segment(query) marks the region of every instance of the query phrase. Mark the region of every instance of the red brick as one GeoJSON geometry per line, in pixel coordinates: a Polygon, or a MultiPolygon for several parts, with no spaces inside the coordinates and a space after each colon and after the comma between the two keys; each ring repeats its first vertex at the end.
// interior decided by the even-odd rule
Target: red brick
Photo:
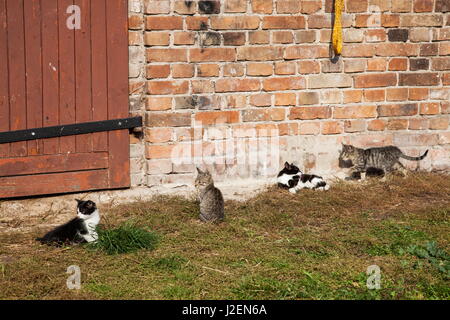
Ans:
{"type": "Polygon", "coordinates": [[[276,3],[277,12],[278,14],[289,13],[298,13],[300,12],[301,4],[299,1],[291,0],[277,0],[276,3]]]}
{"type": "Polygon", "coordinates": [[[385,99],[385,90],[383,89],[379,90],[364,90],[364,93],[365,101],[369,102],[373,102],[384,101],[385,99]]]}
{"type": "Polygon", "coordinates": [[[314,15],[308,15],[308,29],[330,29],[332,26],[332,20],[330,15],[316,14],[314,15]]]}
{"type": "Polygon", "coordinates": [[[257,46],[253,47],[241,47],[237,49],[237,60],[258,61],[277,60],[282,59],[283,55],[283,47],[274,47],[257,46]]]}
{"type": "Polygon", "coordinates": [[[331,113],[331,108],[326,106],[313,106],[309,107],[297,107],[291,108],[289,119],[292,120],[300,119],[301,120],[326,119],[331,117],[332,111],[331,113]]]}
{"type": "Polygon", "coordinates": [[[408,129],[411,130],[424,130],[428,129],[428,119],[418,118],[414,118],[416,119],[409,119],[409,124],[408,129]]]}
{"type": "Polygon", "coordinates": [[[339,134],[343,132],[343,127],[341,122],[335,121],[328,121],[322,123],[322,131],[321,129],[322,134],[326,135],[339,134]]]}
{"type": "Polygon", "coordinates": [[[146,125],[150,127],[186,127],[191,125],[191,113],[176,113],[172,112],[166,113],[160,113],[150,112],[152,113],[147,113],[146,118],[146,125]]]}
{"type": "Polygon", "coordinates": [[[259,17],[255,16],[250,16],[246,15],[244,16],[215,16],[211,17],[211,28],[218,30],[227,30],[236,29],[240,30],[247,29],[258,29],[260,21],[259,17]]]}
{"type": "Polygon", "coordinates": [[[209,62],[230,61],[236,61],[236,53],[234,48],[204,48],[200,49],[190,49],[190,62],[209,62]]]}
{"type": "Polygon", "coordinates": [[[418,55],[419,51],[419,47],[417,44],[405,43],[381,43],[376,45],[376,55],[381,56],[387,57],[394,56],[414,56],[418,55]]]}
{"type": "Polygon", "coordinates": [[[315,61],[299,61],[298,64],[298,72],[301,74],[315,74],[320,73],[320,66],[319,62],[315,61]]]}
{"type": "Polygon", "coordinates": [[[200,112],[196,113],[195,118],[195,122],[200,122],[204,125],[211,125],[225,123],[235,123],[239,122],[239,111],[216,111],[212,112],[200,112]]]}
{"type": "Polygon", "coordinates": [[[169,159],[172,157],[172,153],[174,148],[174,145],[149,145],[147,146],[146,147],[146,158],[149,159],[169,159]]]}
{"type": "Polygon", "coordinates": [[[196,94],[197,93],[213,93],[214,91],[214,85],[212,81],[210,80],[192,80],[191,83],[192,89],[192,93],[196,94]]]}
{"type": "Polygon", "coordinates": [[[148,65],[147,68],[147,77],[148,79],[155,78],[167,78],[170,74],[170,65],[148,65]]]}
{"type": "Polygon", "coordinates": [[[147,49],[147,61],[150,62],[187,62],[187,50],[185,49],[159,49],[149,48],[151,49],[147,49]]]}
{"type": "Polygon", "coordinates": [[[194,74],[194,66],[191,64],[176,64],[172,66],[172,76],[175,78],[189,78],[193,76],[194,74]]]}
{"type": "Polygon", "coordinates": [[[385,58],[373,58],[367,60],[367,71],[385,71],[386,69],[387,63],[385,58]]]}
{"type": "Polygon", "coordinates": [[[245,12],[247,8],[247,3],[246,1],[236,0],[225,0],[225,12],[228,13],[238,13],[245,12]]]}
{"type": "Polygon", "coordinates": [[[310,14],[318,12],[322,7],[322,1],[320,0],[310,0],[306,1],[302,1],[301,4],[301,12],[304,14],[310,14]]]}
{"type": "Polygon", "coordinates": [[[281,77],[277,78],[272,78],[263,80],[263,87],[265,91],[273,91],[294,90],[302,89],[306,88],[306,82],[304,78],[300,77],[281,77]]]}
{"type": "Polygon", "coordinates": [[[428,99],[429,95],[429,89],[427,88],[409,88],[409,100],[417,101],[418,100],[424,100],[428,99]]]}
{"type": "Polygon", "coordinates": [[[148,90],[149,94],[154,95],[177,94],[184,94],[188,92],[189,88],[189,82],[187,81],[149,81],[148,84],[148,90]]]}
{"type": "Polygon", "coordinates": [[[253,106],[263,107],[264,106],[271,106],[271,95],[269,94],[255,94],[257,95],[252,95],[250,98],[250,104],[253,106]]]}
{"type": "Polygon", "coordinates": [[[199,64],[201,65],[197,65],[197,76],[200,77],[215,77],[219,76],[219,69],[220,69],[218,64],[199,64]]]}
{"type": "Polygon", "coordinates": [[[360,75],[355,77],[355,88],[361,88],[382,87],[395,86],[397,83],[397,78],[396,74],[392,73],[382,73],[378,74],[372,74],[360,75]]]}
{"type": "Polygon", "coordinates": [[[296,73],[296,63],[294,62],[276,62],[275,65],[275,74],[280,75],[292,75],[296,73]]]}
{"type": "Polygon", "coordinates": [[[272,13],[273,9],[273,1],[271,0],[251,0],[251,4],[253,12],[255,13],[268,14],[272,13]]]}
{"type": "Polygon", "coordinates": [[[202,17],[204,16],[198,17],[200,16],[197,16],[193,17],[186,17],[186,21],[187,29],[190,30],[207,30],[208,28],[208,17],[202,17]]]}
{"type": "Polygon", "coordinates": [[[375,55],[375,45],[371,44],[357,44],[355,45],[347,45],[343,47],[342,56],[345,57],[371,57],[375,55]]]}
{"type": "Polygon", "coordinates": [[[329,47],[324,45],[302,45],[298,46],[290,46],[286,48],[284,56],[285,59],[310,59],[325,58],[329,56],[329,47]]]}
{"type": "Polygon", "coordinates": [[[392,3],[391,11],[394,12],[411,12],[412,6],[412,0],[393,0],[392,3]]]}
{"type": "Polygon", "coordinates": [[[408,126],[408,120],[406,119],[389,119],[386,128],[389,130],[406,130],[408,126]]]}
{"type": "Polygon", "coordinates": [[[132,15],[128,17],[128,28],[131,30],[141,30],[143,27],[143,20],[142,16],[138,15],[132,15]]]}
{"type": "Polygon", "coordinates": [[[164,17],[156,16],[148,16],[146,19],[146,29],[149,30],[170,30],[183,29],[183,19],[182,17],[174,16],[168,16],[164,17]]]}
{"type": "Polygon", "coordinates": [[[243,76],[244,74],[245,69],[243,64],[237,63],[233,63],[235,64],[226,64],[223,68],[223,75],[226,77],[236,77],[243,76]]]}
{"type": "Polygon", "coordinates": [[[367,118],[372,118],[377,116],[377,106],[373,105],[373,106],[369,105],[367,106],[355,106],[335,107],[334,110],[334,116],[332,116],[336,119],[346,119],[367,118]]]}
{"type": "Polygon", "coordinates": [[[414,0],[414,12],[431,12],[433,11],[434,1],[432,0],[414,0]]]}
{"type": "Polygon", "coordinates": [[[197,5],[196,1],[191,1],[190,0],[189,5],[190,6],[186,5],[187,1],[179,0],[175,0],[174,9],[175,12],[179,14],[195,14],[197,10],[197,5]]]}
{"type": "Polygon", "coordinates": [[[302,16],[265,16],[263,19],[262,25],[262,29],[303,29],[305,28],[305,18],[302,16]]]}
{"type": "Polygon", "coordinates": [[[439,114],[440,104],[441,103],[436,102],[432,102],[434,103],[421,103],[420,106],[420,114],[423,115],[432,115],[439,114]]]}
{"type": "Polygon", "coordinates": [[[216,92],[237,92],[252,91],[256,91],[260,90],[260,81],[257,79],[238,79],[232,78],[234,79],[221,79],[216,81],[216,92]]]}
{"type": "Polygon", "coordinates": [[[270,63],[250,63],[248,64],[247,65],[247,75],[254,76],[265,76],[272,75],[273,73],[273,65],[270,63]]]}
{"type": "Polygon", "coordinates": [[[417,114],[418,110],[418,105],[416,104],[392,104],[390,105],[382,105],[378,106],[378,113],[379,117],[404,116],[412,116],[417,114]]]}
{"type": "Polygon", "coordinates": [[[370,131],[381,131],[385,130],[386,126],[386,121],[381,119],[376,119],[368,122],[368,127],[366,128],[370,131]]]}
{"type": "Polygon", "coordinates": [[[174,45],[191,45],[195,44],[195,34],[192,32],[175,32],[174,35],[174,45]]]}
{"type": "Polygon", "coordinates": [[[388,69],[391,71],[406,71],[408,66],[408,59],[406,58],[393,58],[389,61],[389,65],[388,69]]]}
{"type": "Polygon", "coordinates": [[[145,45],[154,45],[165,46],[169,45],[170,39],[170,34],[167,32],[145,32],[144,41],[145,45]]]}
{"type": "Polygon", "coordinates": [[[249,43],[252,44],[268,44],[270,41],[270,32],[268,31],[251,31],[253,32],[249,32],[249,43]]]}
{"type": "Polygon", "coordinates": [[[299,134],[304,135],[316,135],[320,133],[320,122],[304,122],[302,121],[299,125],[299,134]]]}
{"type": "Polygon", "coordinates": [[[363,120],[346,120],[344,123],[344,131],[348,133],[352,133],[365,131],[366,126],[366,122],[363,120]]]}
{"type": "Polygon", "coordinates": [[[273,34],[273,43],[283,43],[281,44],[293,43],[294,41],[294,37],[292,32],[290,31],[274,31],[273,34]]]}
{"type": "Polygon", "coordinates": [[[363,90],[348,90],[343,92],[344,98],[344,103],[357,103],[362,101],[363,95],[363,90]]]}
{"type": "Polygon", "coordinates": [[[434,130],[447,130],[447,129],[449,125],[449,118],[445,118],[441,117],[442,118],[433,118],[429,120],[429,129],[434,130]]]}
{"type": "Polygon", "coordinates": [[[146,129],[145,132],[145,137],[147,142],[154,143],[161,143],[168,142],[172,141],[173,133],[173,129],[169,128],[154,128],[150,129],[146,129]]]}
{"type": "Polygon", "coordinates": [[[438,55],[439,48],[439,44],[437,43],[426,43],[428,44],[424,44],[420,45],[420,55],[423,56],[431,56],[438,55]]]}
{"type": "Polygon", "coordinates": [[[442,26],[443,24],[443,15],[437,14],[428,14],[430,15],[424,14],[413,14],[411,15],[403,15],[401,16],[400,25],[403,27],[435,27],[442,26]]]}
{"type": "Polygon", "coordinates": [[[399,82],[399,86],[433,86],[438,85],[440,81],[439,74],[437,73],[401,73],[400,75],[399,82]]]}
{"type": "Polygon", "coordinates": [[[281,121],[285,119],[285,109],[283,108],[269,108],[271,109],[253,110],[244,110],[242,116],[243,116],[243,120],[244,122],[267,121],[281,121]]]}
{"type": "Polygon", "coordinates": [[[296,105],[296,94],[294,93],[275,93],[275,105],[278,106],[289,106],[296,105]]]}
{"type": "Polygon", "coordinates": [[[408,100],[408,89],[406,88],[390,88],[386,90],[386,100],[389,101],[404,101],[408,100]]]}
{"type": "Polygon", "coordinates": [[[398,14],[382,14],[381,17],[381,25],[384,27],[398,27],[400,24],[400,15],[398,14]]]}
{"type": "Polygon", "coordinates": [[[168,97],[148,97],[146,101],[146,110],[153,111],[161,111],[168,110],[172,108],[172,98],[168,97]]]}
{"type": "Polygon", "coordinates": [[[368,0],[348,0],[350,1],[346,1],[346,12],[353,13],[362,12],[366,12],[368,8],[368,0]]]}
{"type": "Polygon", "coordinates": [[[366,42],[381,42],[386,41],[387,38],[386,31],[385,29],[367,29],[365,32],[365,38],[366,42]]]}

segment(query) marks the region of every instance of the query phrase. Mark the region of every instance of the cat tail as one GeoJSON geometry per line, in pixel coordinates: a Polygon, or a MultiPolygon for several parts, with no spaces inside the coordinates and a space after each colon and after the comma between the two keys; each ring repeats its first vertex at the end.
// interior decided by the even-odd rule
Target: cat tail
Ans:
{"type": "Polygon", "coordinates": [[[408,160],[415,161],[419,161],[424,159],[427,155],[429,151],[428,149],[423,155],[418,157],[414,157],[408,156],[402,153],[401,153],[400,157],[401,157],[408,160]]]}

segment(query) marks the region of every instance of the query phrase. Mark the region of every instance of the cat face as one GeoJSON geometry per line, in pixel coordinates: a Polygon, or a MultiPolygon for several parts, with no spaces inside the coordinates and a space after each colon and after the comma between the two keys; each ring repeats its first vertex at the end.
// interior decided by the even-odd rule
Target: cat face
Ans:
{"type": "Polygon", "coordinates": [[[204,187],[214,183],[211,175],[209,171],[208,170],[204,171],[200,170],[202,169],[197,168],[198,175],[195,181],[195,187],[204,187]]]}
{"type": "Polygon", "coordinates": [[[89,201],[84,201],[76,199],[77,203],[78,203],[77,208],[78,213],[84,216],[89,216],[97,210],[96,204],[92,201],[88,200],[89,201]]]}
{"type": "Polygon", "coordinates": [[[279,174],[279,176],[284,175],[282,174],[290,175],[294,175],[301,174],[301,172],[299,168],[292,163],[293,164],[290,164],[287,162],[286,161],[284,167],[279,174]]]}
{"type": "Polygon", "coordinates": [[[357,149],[351,145],[347,145],[343,144],[342,147],[339,158],[339,166],[342,168],[348,168],[352,167],[357,157],[357,149]]]}

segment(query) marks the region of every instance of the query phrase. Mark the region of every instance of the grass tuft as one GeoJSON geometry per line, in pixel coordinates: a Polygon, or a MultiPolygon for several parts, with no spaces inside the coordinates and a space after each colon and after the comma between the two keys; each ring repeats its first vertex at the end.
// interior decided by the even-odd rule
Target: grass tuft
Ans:
{"type": "Polygon", "coordinates": [[[90,246],[95,249],[103,251],[110,255],[129,253],[143,249],[152,250],[155,248],[158,241],[158,236],[154,233],[129,223],[126,223],[114,229],[107,229],[100,227],[98,228],[99,240],[90,246]]]}

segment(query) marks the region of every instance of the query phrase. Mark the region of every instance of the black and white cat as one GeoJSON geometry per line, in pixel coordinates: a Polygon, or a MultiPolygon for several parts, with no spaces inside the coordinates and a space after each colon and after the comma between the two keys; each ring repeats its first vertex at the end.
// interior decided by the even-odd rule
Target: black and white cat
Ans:
{"type": "Polygon", "coordinates": [[[35,239],[44,244],[58,244],[60,245],[66,243],[88,243],[98,241],[98,235],[96,231],[96,227],[100,220],[100,215],[95,203],[92,200],[84,201],[76,199],[77,203],[77,217],[47,233],[44,237],[35,239]]]}
{"type": "Polygon", "coordinates": [[[325,190],[329,190],[330,186],[326,183],[322,177],[316,175],[304,174],[300,171],[300,169],[293,164],[286,162],[284,167],[278,175],[277,180],[279,187],[289,189],[290,192],[295,194],[299,190],[304,189],[325,190]]]}

